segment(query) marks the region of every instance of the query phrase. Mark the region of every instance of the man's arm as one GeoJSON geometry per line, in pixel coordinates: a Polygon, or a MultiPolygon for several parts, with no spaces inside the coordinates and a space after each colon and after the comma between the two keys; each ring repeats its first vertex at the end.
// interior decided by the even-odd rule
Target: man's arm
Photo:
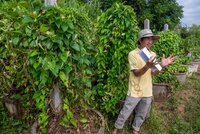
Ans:
{"type": "Polygon", "coordinates": [[[155,71],[151,71],[151,73],[153,76],[156,75],[162,71],[157,70],[155,71]]]}
{"type": "Polygon", "coordinates": [[[135,76],[140,76],[144,74],[149,68],[146,64],[145,66],[140,69],[138,69],[132,70],[135,76]]]}

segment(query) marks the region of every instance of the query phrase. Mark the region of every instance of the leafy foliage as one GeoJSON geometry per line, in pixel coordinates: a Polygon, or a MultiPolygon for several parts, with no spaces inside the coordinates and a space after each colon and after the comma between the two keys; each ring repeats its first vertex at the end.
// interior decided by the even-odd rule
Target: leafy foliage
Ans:
{"type": "Polygon", "coordinates": [[[170,29],[174,29],[180,22],[180,21],[183,16],[183,12],[182,8],[184,8],[178,4],[176,0],[149,0],[148,3],[148,5],[151,11],[151,14],[154,16],[150,20],[153,25],[152,25],[151,29],[155,29],[157,31],[161,31],[163,28],[164,24],[168,24],[170,27],[170,29]]]}
{"type": "Polygon", "coordinates": [[[189,68],[185,65],[182,65],[180,62],[176,61],[175,63],[167,68],[168,71],[172,73],[186,73],[188,69],[189,68]]]}
{"type": "MultiPolygon", "coordinates": [[[[179,56],[181,54],[180,47],[181,41],[182,41],[180,37],[175,33],[171,31],[163,31],[159,33],[160,37],[160,40],[153,45],[152,49],[155,53],[156,52],[158,59],[162,59],[160,58],[164,55],[163,54],[167,57],[169,57],[171,55],[175,56],[179,56]]],[[[171,65],[165,69],[162,73],[163,74],[156,75],[154,78],[154,82],[169,83],[174,83],[176,86],[176,82],[175,78],[172,73],[177,72],[185,71],[186,69],[185,67],[180,64],[182,63],[177,61],[175,64],[171,65]]]]}
{"type": "Polygon", "coordinates": [[[98,67],[96,72],[98,77],[98,82],[96,90],[101,98],[98,102],[101,106],[101,109],[106,112],[110,112],[114,115],[117,111],[115,107],[119,100],[124,97],[127,90],[128,76],[128,71],[127,64],[128,66],[127,56],[129,52],[135,47],[134,45],[136,41],[137,37],[138,28],[135,14],[131,7],[120,4],[115,4],[98,18],[98,30],[97,34],[99,35],[99,43],[97,47],[98,51],[96,55],[96,59],[98,67]]]}
{"type": "Polygon", "coordinates": [[[82,0],[61,0],[63,1],[58,1],[58,5],[61,7],[65,8],[66,7],[75,9],[76,11],[82,14],[82,13],[86,14],[90,19],[91,17],[91,20],[95,20],[102,12],[101,8],[101,4],[99,0],[88,0],[90,1],[82,0]]]}
{"type": "Polygon", "coordinates": [[[199,40],[200,34],[200,27],[196,25],[193,25],[188,31],[191,35],[186,38],[185,39],[184,46],[182,46],[183,48],[186,52],[190,52],[192,54],[192,58],[194,59],[196,58],[200,58],[200,53],[199,55],[200,51],[200,45],[199,47],[200,42],[200,38],[199,40]]]}
{"type": "MultiPolygon", "coordinates": [[[[144,20],[147,19],[152,20],[153,16],[153,14],[151,14],[151,9],[148,4],[147,0],[123,0],[125,3],[126,4],[131,6],[134,10],[136,14],[139,27],[142,29],[143,29],[144,24],[144,20]]],[[[152,25],[156,25],[155,23],[152,25]]]]}
{"type": "Polygon", "coordinates": [[[101,4],[101,9],[104,11],[108,10],[107,9],[111,8],[112,5],[117,2],[122,2],[122,0],[99,0],[101,4]]]}
{"type": "Polygon", "coordinates": [[[173,87],[178,85],[178,82],[175,76],[171,73],[167,71],[163,71],[165,72],[162,72],[159,74],[153,77],[153,82],[156,83],[166,83],[170,84],[170,86],[169,84],[170,88],[174,88],[173,87]]]}
{"type": "Polygon", "coordinates": [[[160,40],[153,45],[152,49],[156,52],[157,56],[157,57],[161,58],[163,55],[164,53],[166,57],[167,57],[171,55],[179,55],[180,53],[180,45],[182,42],[181,38],[174,32],[172,31],[163,31],[158,33],[160,36],[160,40]]]}
{"type": "MultiPolygon", "coordinates": [[[[85,15],[81,14],[70,8],[48,7],[43,7],[40,2],[29,4],[29,2],[23,1],[17,2],[5,3],[1,5],[2,9],[0,13],[1,18],[0,23],[1,29],[0,40],[1,76],[5,83],[2,83],[3,93],[10,95],[10,93],[13,88],[19,90],[18,95],[23,95],[21,102],[27,104],[23,106],[36,107],[37,111],[37,116],[42,132],[46,134],[46,130],[49,108],[48,106],[49,102],[48,100],[50,91],[54,82],[58,83],[59,86],[64,94],[64,97],[68,97],[68,99],[72,100],[70,104],[64,104],[73,106],[74,103],[80,101],[80,106],[85,106],[88,101],[88,97],[90,92],[91,86],[90,78],[93,73],[91,65],[94,60],[94,47],[91,43],[92,35],[89,18],[85,15]]],[[[32,110],[27,110],[27,115],[31,114],[32,110]]]]}
{"type": "Polygon", "coordinates": [[[183,12],[182,8],[184,8],[178,4],[175,0],[122,0],[124,3],[129,5],[132,6],[136,14],[138,23],[140,28],[143,28],[143,23],[145,19],[149,19],[151,23],[151,29],[154,31],[161,31],[164,27],[162,26],[167,23],[170,27],[170,29],[174,29],[180,22],[180,20],[183,16],[183,12]]]}

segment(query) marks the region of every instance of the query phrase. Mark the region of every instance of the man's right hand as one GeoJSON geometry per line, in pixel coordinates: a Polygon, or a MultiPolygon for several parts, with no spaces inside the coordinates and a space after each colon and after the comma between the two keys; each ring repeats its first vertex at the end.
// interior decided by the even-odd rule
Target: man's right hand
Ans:
{"type": "Polygon", "coordinates": [[[158,64],[156,57],[157,56],[154,56],[150,57],[149,61],[146,62],[146,66],[149,68],[150,68],[156,65],[157,64],[158,64]]]}

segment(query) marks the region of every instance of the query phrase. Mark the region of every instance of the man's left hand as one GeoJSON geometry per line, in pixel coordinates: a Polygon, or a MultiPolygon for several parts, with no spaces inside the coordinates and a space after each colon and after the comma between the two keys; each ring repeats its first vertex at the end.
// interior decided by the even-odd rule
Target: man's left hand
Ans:
{"type": "Polygon", "coordinates": [[[161,62],[161,66],[164,67],[174,63],[174,62],[176,59],[176,57],[172,57],[171,54],[167,59],[163,53],[162,61],[161,62]]]}

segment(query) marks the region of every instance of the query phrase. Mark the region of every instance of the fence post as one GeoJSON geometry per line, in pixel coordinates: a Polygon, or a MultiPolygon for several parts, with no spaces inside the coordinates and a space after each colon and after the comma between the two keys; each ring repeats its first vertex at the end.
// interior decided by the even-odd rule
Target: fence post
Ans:
{"type": "Polygon", "coordinates": [[[45,0],[45,6],[57,6],[57,0],[45,0]]]}
{"type": "Polygon", "coordinates": [[[164,24],[164,31],[168,31],[168,24],[164,24]]]}
{"type": "Polygon", "coordinates": [[[147,19],[145,19],[144,22],[144,29],[150,29],[150,21],[147,19]]]}

